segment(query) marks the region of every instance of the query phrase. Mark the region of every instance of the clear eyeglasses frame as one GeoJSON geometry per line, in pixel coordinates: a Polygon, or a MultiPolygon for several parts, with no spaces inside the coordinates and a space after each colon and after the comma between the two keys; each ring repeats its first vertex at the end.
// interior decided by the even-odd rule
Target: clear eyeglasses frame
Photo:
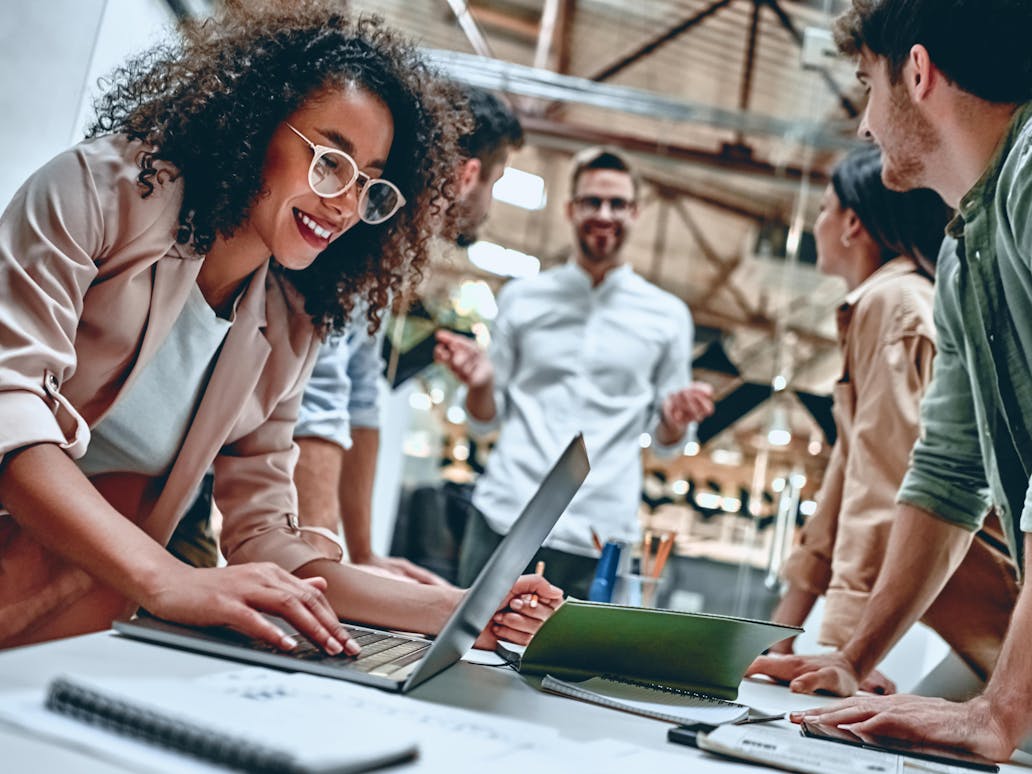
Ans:
{"type": "Polygon", "coordinates": [[[362,172],[352,156],[339,149],[314,143],[290,123],[286,123],[287,127],[306,143],[314,154],[308,173],[308,183],[315,194],[323,198],[334,198],[347,192],[357,183],[359,188],[358,203],[358,216],[363,222],[373,225],[385,222],[406,204],[405,198],[397,186],[385,179],[372,177],[362,172]]]}

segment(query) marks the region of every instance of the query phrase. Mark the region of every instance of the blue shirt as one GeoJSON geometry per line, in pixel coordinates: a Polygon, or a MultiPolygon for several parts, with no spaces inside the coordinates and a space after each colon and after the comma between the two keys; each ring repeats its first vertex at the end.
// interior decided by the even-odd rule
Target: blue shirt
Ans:
{"type": "Polygon", "coordinates": [[[375,335],[370,336],[366,327],[364,305],[357,305],[347,329],[342,336],[333,337],[322,343],[313,372],[305,389],[294,433],[294,437],[316,437],[336,443],[347,450],[351,447],[351,427],[379,428],[380,398],[379,380],[384,364],[381,352],[385,326],[380,327],[375,335]]]}

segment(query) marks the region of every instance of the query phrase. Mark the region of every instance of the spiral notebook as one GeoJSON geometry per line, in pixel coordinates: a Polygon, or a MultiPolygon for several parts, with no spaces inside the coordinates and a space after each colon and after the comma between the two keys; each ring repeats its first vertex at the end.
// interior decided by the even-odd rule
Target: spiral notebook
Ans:
{"type": "Polygon", "coordinates": [[[255,682],[246,671],[239,680],[207,679],[93,680],[82,678],[59,677],[52,682],[45,697],[45,709],[92,726],[229,769],[286,774],[346,774],[364,772],[413,759],[419,749],[414,735],[393,729],[376,718],[367,720],[350,712],[344,724],[313,703],[312,697],[293,682],[282,678],[255,682]]]}
{"type": "Polygon", "coordinates": [[[577,682],[565,681],[546,675],[541,683],[541,689],[583,701],[677,724],[703,723],[713,725],[740,721],[748,715],[749,708],[744,705],[719,699],[696,692],[655,684],[643,683],[608,675],[577,682]]]}

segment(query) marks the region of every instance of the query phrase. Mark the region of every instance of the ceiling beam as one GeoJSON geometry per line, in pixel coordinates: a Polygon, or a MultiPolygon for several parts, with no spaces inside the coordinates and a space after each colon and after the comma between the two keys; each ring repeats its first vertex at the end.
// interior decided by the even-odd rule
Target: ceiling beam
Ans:
{"type": "Polygon", "coordinates": [[[553,59],[552,53],[558,16],[560,11],[560,0],[544,0],[544,6],[541,13],[541,19],[539,24],[533,66],[540,69],[554,69],[550,66],[553,59]]]}
{"type": "Polygon", "coordinates": [[[483,6],[470,6],[469,11],[478,24],[507,34],[525,43],[534,43],[538,38],[540,31],[540,26],[535,22],[514,16],[494,8],[483,6]]]}
{"type": "Polygon", "coordinates": [[[577,0],[560,0],[560,9],[556,24],[555,37],[557,43],[554,53],[554,60],[551,69],[558,73],[565,74],[570,73],[570,64],[573,45],[573,23],[577,0]]]}
{"type": "Polygon", "coordinates": [[[748,110],[750,105],[755,59],[758,42],[758,33],[760,18],[761,0],[753,0],[753,7],[748,35],[739,96],[739,109],[744,112],[748,110]]]}
{"type": "MultiPolygon", "coordinates": [[[[735,152],[733,148],[727,147],[717,152],[700,148],[676,145],[631,135],[623,135],[590,126],[532,116],[520,116],[524,129],[529,135],[565,139],[586,144],[612,145],[632,152],[746,174],[797,182],[807,174],[803,168],[790,165],[780,166],[735,152]]],[[[815,185],[825,185],[828,179],[826,173],[813,169],[809,174],[811,182],[815,185]]]]}
{"type": "Polygon", "coordinates": [[[588,77],[597,82],[605,81],[666,44],[682,35],[709,17],[731,4],[735,0],[717,0],[705,8],[651,39],[623,57],[598,71],[593,75],[588,77]]]}
{"type": "MultiPolygon", "coordinates": [[[[827,68],[821,67],[814,68],[820,75],[831,92],[836,97],[843,112],[850,118],[856,118],[860,112],[858,108],[846,94],[827,68]]],[[[804,41],[803,34],[799,31],[791,17],[786,13],[777,0],[759,0],[764,3],[775,13],[781,25],[789,34],[798,46],[801,50],[804,41]]]]}
{"type": "MultiPolygon", "coordinates": [[[[529,97],[582,105],[673,122],[695,123],[745,134],[780,138],[817,149],[834,150],[850,150],[860,143],[855,137],[845,137],[841,132],[821,121],[798,120],[727,109],[683,98],[677,98],[638,88],[596,83],[590,80],[490,58],[486,58],[456,51],[424,50],[427,59],[444,73],[458,81],[482,88],[493,89],[529,97]]],[[[448,0],[457,4],[463,0],[448,0]]]]}
{"type": "Polygon", "coordinates": [[[466,36],[474,51],[479,56],[493,59],[494,55],[490,46],[465,0],[445,0],[454,14],[459,25],[466,36]]]}

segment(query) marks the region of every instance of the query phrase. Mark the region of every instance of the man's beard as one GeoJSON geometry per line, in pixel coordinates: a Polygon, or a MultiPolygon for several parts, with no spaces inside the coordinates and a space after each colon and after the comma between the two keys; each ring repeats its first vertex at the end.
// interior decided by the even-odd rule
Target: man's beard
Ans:
{"type": "Polygon", "coordinates": [[[611,240],[605,241],[612,246],[602,251],[597,250],[594,245],[594,240],[582,233],[578,233],[578,242],[581,254],[587,259],[593,263],[603,263],[617,257],[623,245],[624,239],[624,234],[618,231],[611,240]]]}
{"type": "Polygon", "coordinates": [[[903,86],[891,89],[890,108],[894,117],[894,125],[886,134],[885,141],[891,136],[890,150],[881,144],[883,166],[882,179],[887,188],[898,191],[905,191],[928,186],[927,163],[928,154],[939,146],[939,139],[932,125],[911,102],[903,86]]]}

